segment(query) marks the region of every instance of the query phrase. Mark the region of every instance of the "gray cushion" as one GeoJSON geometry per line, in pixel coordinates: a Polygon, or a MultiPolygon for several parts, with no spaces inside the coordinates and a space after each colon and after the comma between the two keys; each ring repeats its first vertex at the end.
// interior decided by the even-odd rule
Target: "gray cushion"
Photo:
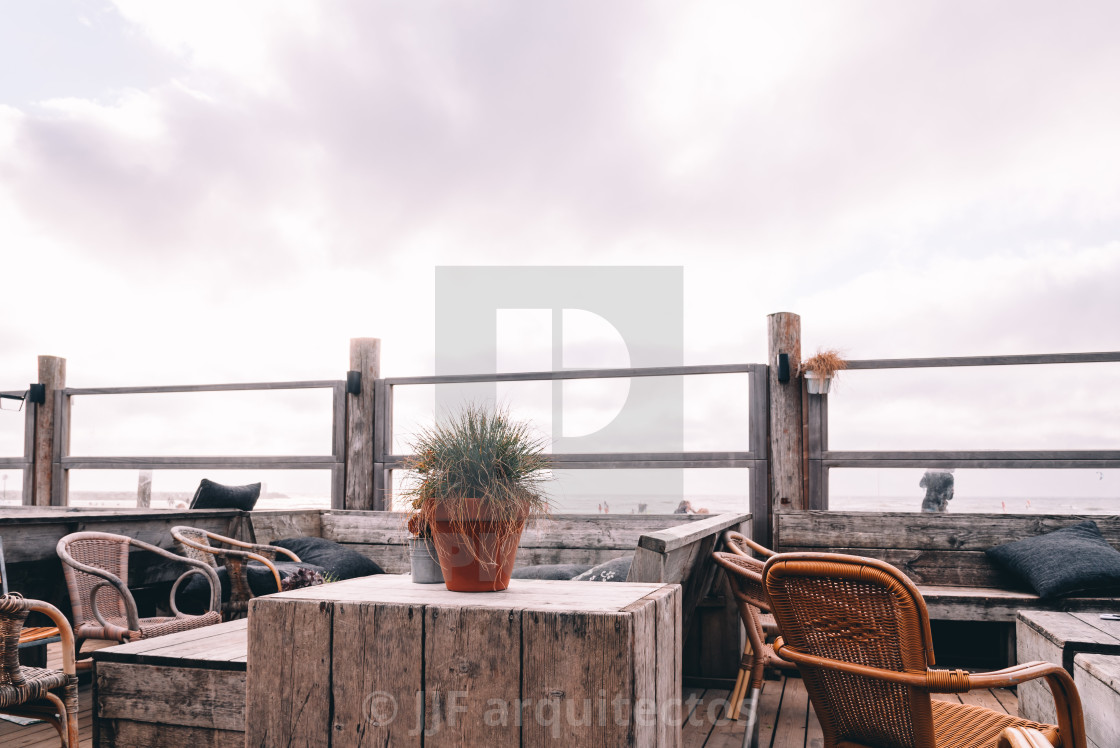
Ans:
{"type": "Polygon", "coordinates": [[[1095,522],[1087,520],[1075,525],[1040,535],[1000,545],[986,551],[987,555],[998,565],[1023,579],[1043,598],[1060,597],[1079,594],[1110,593],[1120,590],[1120,553],[1103,538],[1095,522]]]}
{"type": "Polygon", "coordinates": [[[262,484],[257,483],[241,486],[227,486],[203,478],[190,504],[189,509],[238,509],[250,512],[259,498],[262,484]]]}
{"type": "Polygon", "coordinates": [[[322,567],[331,575],[332,581],[336,581],[384,573],[383,569],[375,562],[358,552],[333,541],[313,536],[280,539],[271,544],[292,551],[304,562],[322,567]]]}
{"type": "Polygon", "coordinates": [[[571,580],[578,575],[590,569],[592,565],[584,564],[546,564],[521,567],[513,570],[511,577],[519,579],[571,580]]]}
{"type": "Polygon", "coordinates": [[[634,556],[624,556],[598,565],[577,576],[573,577],[573,581],[625,582],[634,556]]]}

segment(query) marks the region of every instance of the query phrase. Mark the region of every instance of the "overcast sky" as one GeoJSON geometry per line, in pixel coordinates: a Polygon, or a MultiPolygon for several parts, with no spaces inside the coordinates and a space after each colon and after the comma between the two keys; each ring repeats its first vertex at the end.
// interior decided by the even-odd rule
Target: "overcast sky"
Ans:
{"type": "Polygon", "coordinates": [[[37,354],[66,356],[71,386],[341,378],[347,367],[349,337],[381,337],[386,376],[431,373],[435,268],[450,265],[670,265],[684,268],[685,363],[764,361],[767,313],[799,312],[806,353],[824,344],[855,358],[1120,350],[1120,4],[1113,2],[688,2],[435,2],[219,0],[0,0],[0,389],[21,389],[34,378],[37,354]]]}

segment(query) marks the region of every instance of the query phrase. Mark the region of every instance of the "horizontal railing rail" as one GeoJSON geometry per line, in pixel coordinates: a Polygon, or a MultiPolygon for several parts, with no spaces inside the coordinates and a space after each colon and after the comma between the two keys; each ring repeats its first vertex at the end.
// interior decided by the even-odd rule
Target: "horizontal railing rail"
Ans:
{"type": "Polygon", "coordinates": [[[26,402],[27,390],[5,391],[0,394],[7,395],[9,399],[18,399],[22,401],[22,413],[24,421],[24,452],[22,456],[12,455],[0,456],[0,469],[11,470],[21,470],[23,478],[21,495],[23,503],[29,503],[34,479],[34,468],[33,449],[35,426],[35,408],[26,402]]]}
{"type": "MultiPolygon", "coordinates": [[[[344,507],[345,475],[346,401],[345,382],[340,380],[279,382],[85,388],[66,388],[55,392],[55,403],[58,425],[55,430],[55,466],[64,473],[71,470],[137,469],[141,470],[164,469],[322,469],[331,471],[331,506],[338,509],[344,507]],[[298,455],[150,456],[120,455],[106,456],[72,455],[69,448],[71,423],[69,402],[75,396],[97,396],[245,391],[279,391],[301,389],[332,389],[332,441],[330,453],[325,455],[298,455]]],[[[67,480],[52,482],[52,505],[66,504],[64,493],[67,480]]]]}
{"type": "Polygon", "coordinates": [[[393,401],[395,388],[403,386],[622,378],[696,376],[723,374],[748,374],[748,449],[735,451],[657,451],[594,453],[555,453],[551,455],[555,469],[691,469],[744,468],[750,470],[748,493],[752,512],[765,516],[767,500],[768,365],[762,364],[706,365],[589,369],[504,373],[456,374],[386,378],[376,381],[374,450],[376,491],[388,506],[391,481],[388,472],[405,467],[411,455],[390,453],[393,443],[393,401]]]}
{"type": "MultiPolygon", "coordinates": [[[[988,469],[1120,469],[1120,450],[1031,450],[828,450],[828,417],[826,396],[808,396],[809,505],[813,509],[828,509],[828,472],[830,468],[943,468],[988,469]]],[[[846,362],[849,370],[872,370],[995,366],[1021,366],[1120,362],[1120,351],[1073,353],[894,359],[851,360],[846,362]]]]}

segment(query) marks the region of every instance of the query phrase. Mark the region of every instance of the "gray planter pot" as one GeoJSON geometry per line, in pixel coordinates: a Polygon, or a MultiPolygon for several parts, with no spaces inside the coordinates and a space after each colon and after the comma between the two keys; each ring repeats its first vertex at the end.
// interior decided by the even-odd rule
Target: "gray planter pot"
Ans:
{"type": "Polygon", "coordinates": [[[805,371],[804,376],[807,387],[808,394],[827,394],[829,391],[831,378],[822,376],[812,371],[805,371]]]}
{"type": "Polygon", "coordinates": [[[412,583],[425,584],[444,583],[444,579],[437,555],[434,543],[431,539],[409,538],[408,543],[411,566],[412,583]]]}

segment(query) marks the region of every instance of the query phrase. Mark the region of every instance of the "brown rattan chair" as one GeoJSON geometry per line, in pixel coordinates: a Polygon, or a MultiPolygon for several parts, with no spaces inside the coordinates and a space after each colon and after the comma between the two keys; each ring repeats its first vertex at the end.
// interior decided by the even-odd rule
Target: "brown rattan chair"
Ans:
{"type": "Polygon", "coordinates": [[[220,562],[226,568],[230,583],[230,600],[222,604],[222,611],[228,617],[235,617],[247,612],[249,601],[255,596],[249,584],[247,566],[250,561],[261,563],[273,573],[277,591],[281,590],[281,576],[274,563],[278,554],[284,555],[294,562],[300,562],[299,557],[289,550],[275,546],[245,542],[226,537],[194,527],[178,526],[171,529],[171,533],[184,555],[207,564],[216,570],[220,562]]]}
{"type": "Polygon", "coordinates": [[[70,596],[74,621],[75,651],[81,656],[80,648],[86,640],[106,640],[122,643],[198,628],[221,622],[219,582],[215,570],[202,562],[180,556],[161,548],[129,537],[99,532],[77,532],[59,539],[56,550],[61,560],[70,596]],[[191,567],[177,579],[172,588],[169,605],[172,616],[140,618],[135,600],[128,587],[129,553],[134,547],[191,567]],[[176,606],[175,595],[181,583],[192,574],[203,574],[209,579],[211,587],[210,607],[206,613],[195,615],[181,613],[176,606]]]}
{"type": "Polygon", "coordinates": [[[751,557],[728,552],[715,552],[712,557],[725,570],[733,593],[735,597],[748,640],[742,656],[738,677],[731,694],[728,712],[732,719],[738,719],[744,699],[749,689],[748,716],[743,746],[756,745],[758,735],[758,724],[757,715],[765,668],[772,667],[787,669],[797,669],[795,665],[779,657],[768,642],[762,621],[763,611],[769,612],[769,602],[766,598],[763,583],[763,563],[751,557]]]}
{"type": "Polygon", "coordinates": [[[778,655],[797,663],[823,731],[825,748],[875,746],[910,748],[1054,746],[1086,748],[1081,702],[1071,676],[1059,665],[1041,662],[1025,663],[991,673],[969,673],[962,670],[935,669],[929,618],[923,598],[910,580],[891,565],[872,559],[824,553],[789,553],[770,558],[765,567],[765,585],[781,634],[774,647],[778,655]],[[1055,700],[1058,726],[1041,724],[977,706],[930,699],[931,693],[964,693],[977,689],[1012,686],[1045,677],[1055,700]]]}
{"type": "Polygon", "coordinates": [[[69,624],[61,612],[50,604],[36,600],[25,599],[17,593],[0,596],[0,712],[15,716],[36,718],[50,722],[59,733],[61,745],[65,748],[77,748],[79,740],[78,727],[78,681],[76,673],[73,634],[69,624]],[[62,671],[19,665],[19,640],[27,615],[33,611],[48,616],[56,626],[62,641],[63,667],[62,671]]]}

